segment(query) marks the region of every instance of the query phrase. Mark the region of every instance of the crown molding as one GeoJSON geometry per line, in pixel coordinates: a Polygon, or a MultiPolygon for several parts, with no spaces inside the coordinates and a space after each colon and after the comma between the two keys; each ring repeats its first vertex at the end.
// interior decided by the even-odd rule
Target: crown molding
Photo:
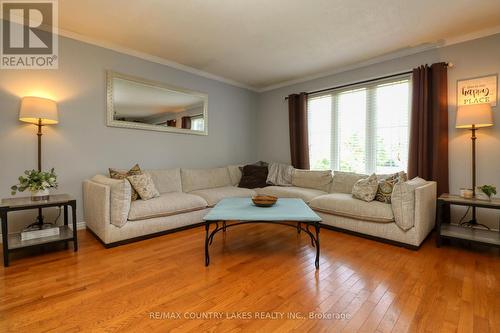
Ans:
{"type": "Polygon", "coordinates": [[[493,35],[500,33],[500,25],[494,27],[477,31],[459,36],[443,39],[433,43],[427,43],[416,46],[403,49],[349,65],[339,67],[329,71],[305,76],[298,79],[289,80],[260,88],[252,86],[230,79],[226,78],[201,70],[156,56],[128,48],[109,42],[89,37],[67,30],[59,29],[58,34],[61,36],[89,44],[101,47],[148,61],[156,63],[180,70],[196,75],[255,92],[261,93],[296,84],[333,75],[379,63],[403,57],[434,49],[461,43],[493,35]]]}
{"type": "Polygon", "coordinates": [[[465,42],[493,35],[500,33],[500,25],[497,26],[477,31],[455,37],[444,39],[442,47],[447,46],[465,42]]]}
{"type": "Polygon", "coordinates": [[[375,64],[415,54],[429,50],[443,47],[461,43],[493,35],[500,33],[500,25],[491,28],[485,29],[459,36],[445,39],[432,43],[428,43],[413,47],[400,50],[367,60],[350,65],[340,67],[334,70],[304,77],[297,79],[282,82],[277,84],[271,85],[258,89],[259,93],[265,92],[292,85],[337,74],[375,64]]]}
{"type": "Polygon", "coordinates": [[[97,46],[131,56],[155,63],[163,65],[186,72],[199,76],[221,82],[230,85],[256,92],[258,92],[257,88],[229,79],[204,71],[163,58],[142,52],[128,48],[109,42],[89,37],[70,31],[58,28],[58,35],[85,43],[97,46]]]}
{"type": "Polygon", "coordinates": [[[422,52],[439,47],[439,43],[428,43],[413,47],[407,48],[372,58],[368,60],[340,67],[333,70],[303,77],[299,79],[295,79],[272,85],[259,89],[259,92],[264,92],[288,86],[292,85],[341,73],[353,70],[375,64],[387,61],[422,52]]]}

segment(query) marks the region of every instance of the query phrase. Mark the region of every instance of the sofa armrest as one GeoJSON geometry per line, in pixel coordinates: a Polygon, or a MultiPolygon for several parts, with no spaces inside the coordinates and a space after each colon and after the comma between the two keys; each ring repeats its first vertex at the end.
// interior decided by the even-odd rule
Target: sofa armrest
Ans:
{"type": "Polygon", "coordinates": [[[108,237],[107,232],[107,227],[110,223],[110,211],[111,193],[110,186],[94,182],[86,179],[83,183],[83,193],[84,215],[84,219],[87,227],[95,233],[105,243],[108,237]]]}
{"type": "Polygon", "coordinates": [[[437,188],[437,183],[433,181],[429,181],[428,183],[415,189],[415,223],[414,227],[416,228],[417,240],[419,246],[435,226],[436,210],[437,188]]]}

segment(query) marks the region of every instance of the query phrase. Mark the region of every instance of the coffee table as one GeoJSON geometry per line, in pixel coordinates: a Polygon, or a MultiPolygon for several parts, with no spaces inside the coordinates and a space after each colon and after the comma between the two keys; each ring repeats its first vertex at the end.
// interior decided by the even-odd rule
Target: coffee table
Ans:
{"type": "Polygon", "coordinates": [[[292,227],[296,229],[299,234],[302,231],[309,235],[311,240],[311,245],[316,248],[315,267],[319,268],[320,245],[319,236],[321,218],[313,211],[309,208],[302,199],[288,198],[280,198],[273,207],[258,207],[254,205],[250,198],[225,198],[218,203],[204,218],[206,231],[205,244],[205,267],[210,264],[209,247],[212,243],[215,235],[220,231],[226,232],[226,229],[230,227],[252,223],[264,223],[277,224],[292,227]],[[210,231],[211,224],[215,224],[215,229],[210,231]],[[314,234],[309,228],[310,226],[314,227],[314,234]]]}

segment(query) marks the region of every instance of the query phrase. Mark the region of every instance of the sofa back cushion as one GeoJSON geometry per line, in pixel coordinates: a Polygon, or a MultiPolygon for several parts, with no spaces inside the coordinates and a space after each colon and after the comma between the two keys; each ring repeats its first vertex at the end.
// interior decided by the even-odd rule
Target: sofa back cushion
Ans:
{"type": "Polygon", "coordinates": [[[354,173],[352,172],[334,171],[331,188],[330,189],[330,193],[342,193],[351,194],[354,185],[358,180],[369,177],[367,175],[354,173]]]}
{"type": "Polygon", "coordinates": [[[173,169],[169,169],[147,170],[144,171],[149,174],[153,180],[156,188],[160,194],[164,193],[177,192],[182,192],[181,173],[180,168],[173,169]]]}
{"type": "Polygon", "coordinates": [[[181,174],[182,186],[183,192],[189,192],[197,190],[220,187],[231,186],[231,180],[227,166],[222,168],[202,169],[181,169],[181,174]]]}
{"type": "Polygon", "coordinates": [[[305,170],[295,169],[292,175],[292,185],[299,187],[315,189],[328,192],[330,188],[332,180],[332,175],[330,170],[320,171],[305,170]]]}

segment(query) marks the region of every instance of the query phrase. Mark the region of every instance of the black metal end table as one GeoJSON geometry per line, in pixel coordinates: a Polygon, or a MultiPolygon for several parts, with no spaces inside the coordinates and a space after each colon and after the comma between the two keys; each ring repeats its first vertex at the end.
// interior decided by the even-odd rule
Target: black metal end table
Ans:
{"type": "Polygon", "coordinates": [[[32,201],[30,197],[25,197],[2,199],[0,203],[0,215],[2,230],[3,254],[4,264],[5,268],[9,266],[9,256],[10,252],[30,247],[34,247],[54,243],[65,242],[67,247],[69,241],[73,241],[74,252],[78,251],[77,234],[76,209],[76,200],[69,195],[65,194],[50,195],[49,200],[32,201]],[[58,227],[60,230],[59,235],[27,240],[21,240],[21,233],[8,233],[8,212],[45,208],[50,207],[64,207],[64,225],[58,227]],[[68,207],[71,207],[72,219],[72,228],[69,228],[68,213],[68,207]]]}

